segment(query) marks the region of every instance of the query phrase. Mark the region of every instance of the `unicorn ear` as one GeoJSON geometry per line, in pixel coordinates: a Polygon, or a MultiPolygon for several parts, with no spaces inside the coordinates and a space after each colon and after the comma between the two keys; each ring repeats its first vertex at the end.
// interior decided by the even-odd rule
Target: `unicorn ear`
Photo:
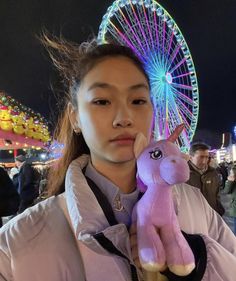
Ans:
{"type": "Polygon", "coordinates": [[[190,155],[185,153],[180,152],[182,153],[181,154],[182,158],[186,160],[187,161],[191,160],[190,159],[190,155]]]}
{"type": "Polygon", "coordinates": [[[184,126],[183,122],[182,124],[178,125],[172,133],[168,138],[167,140],[173,143],[176,141],[183,130],[185,126],[184,126]]]}
{"type": "Polygon", "coordinates": [[[136,136],[136,138],[134,144],[134,153],[136,160],[138,157],[144,149],[148,144],[147,138],[141,133],[138,133],[136,136]]]}

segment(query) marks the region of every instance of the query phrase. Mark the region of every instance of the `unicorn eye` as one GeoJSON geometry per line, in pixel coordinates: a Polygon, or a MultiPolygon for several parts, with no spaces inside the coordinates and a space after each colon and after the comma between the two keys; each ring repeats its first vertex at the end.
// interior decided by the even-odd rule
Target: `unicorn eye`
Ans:
{"type": "Polygon", "coordinates": [[[148,153],[150,153],[150,158],[154,160],[158,160],[158,159],[162,158],[162,154],[161,150],[157,149],[154,150],[148,153]]]}

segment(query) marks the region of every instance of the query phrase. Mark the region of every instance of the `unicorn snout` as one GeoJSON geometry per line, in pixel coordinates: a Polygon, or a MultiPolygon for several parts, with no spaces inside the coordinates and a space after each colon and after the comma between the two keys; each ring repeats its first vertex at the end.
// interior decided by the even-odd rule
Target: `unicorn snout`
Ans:
{"type": "Polygon", "coordinates": [[[174,184],[186,182],[189,178],[189,167],[187,163],[187,161],[180,157],[176,156],[171,156],[163,159],[160,165],[160,175],[162,179],[166,182],[171,185],[174,184]]]}

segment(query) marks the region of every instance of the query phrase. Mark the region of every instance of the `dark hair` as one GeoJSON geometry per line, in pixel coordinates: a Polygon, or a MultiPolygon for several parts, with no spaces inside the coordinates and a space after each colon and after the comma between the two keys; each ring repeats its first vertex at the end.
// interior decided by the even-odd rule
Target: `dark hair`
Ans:
{"type": "Polygon", "coordinates": [[[23,155],[19,155],[15,157],[15,160],[21,162],[22,163],[26,161],[26,157],[23,155]]]}
{"type": "Polygon", "coordinates": [[[99,45],[95,39],[94,39],[89,42],[85,42],[80,45],[70,42],[69,42],[62,38],[56,38],[44,33],[40,40],[46,48],[54,64],[58,70],[62,78],[62,80],[66,88],[64,103],[64,109],[58,121],[55,132],[54,137],[56,140],[64,145],[62,156],[57,162],[49,171],[48,188],[49,195],[59,194],[64,191],[64,181],[66,172],[71,161],[84,154],[89,154],[89,149],[86,144],[82,135],[82,134],[76,136],[70,123],[67,108],[69,101],[75,109],[78,107],[77,102],[77,93],[82,80],[85,76],[94,66],[105,58],[110,57],[117,57],[122,56],[131,60],[138,69],[142,72],[150,86],[149,79],[142,63],[132,50],[128,47],[112,43],[99,45]]]}
{"type": "Polygon", "coordinates": [[[189,153],[191,156],[194,156],[195,152],[199,150],[209,150],[210,148],[210,146],[205,143],[199,142],[200,143],[195,143],[191,144],[190,150],[189,153]]]}

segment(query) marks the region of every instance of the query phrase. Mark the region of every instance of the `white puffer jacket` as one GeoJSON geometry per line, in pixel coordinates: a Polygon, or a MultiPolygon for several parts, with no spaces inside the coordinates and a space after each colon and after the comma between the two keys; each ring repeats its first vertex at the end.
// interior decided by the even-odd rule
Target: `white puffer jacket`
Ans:
{"type": "MultiPolygon", "coordinates": [[[[130,268],[127,261],[122,258],[112,255],[102,248],[93,237],[94,233],[102,232],[124,254],[131,259],[129,235],[124,224],[109,226],[101,208],[86,181],[81,170],[87,164],[88,158],[84,156],[72,162],[68,170],[66,178],[66,191],[59,196],[50,198],[30,208],[10,221],[0,229],[0,281],[93,281],[97,280],[110,281],[131,281],[130,268]]],[[[207,251],[207,267],[202,281],[233,281],[236,275],[236,240],[232,232],[219,216],[211,208],[198,190],[184,184],[176,186],[173,190],[173,196],[181,229],[187,233],[196,234],[201,234],[205,242],[207,251]]],[[[142,274],[138,275],[141,281],[142,274]]]]}

